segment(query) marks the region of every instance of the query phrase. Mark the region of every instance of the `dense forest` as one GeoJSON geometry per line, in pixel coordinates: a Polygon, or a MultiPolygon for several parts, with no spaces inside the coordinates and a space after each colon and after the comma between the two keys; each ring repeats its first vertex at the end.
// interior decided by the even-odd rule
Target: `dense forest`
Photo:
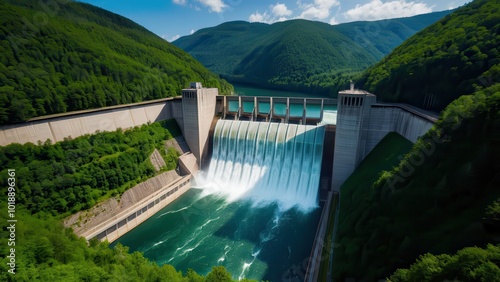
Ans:
{"type": "Polygon", "coordinates": [[[412,37],[363,75],[362,81],[365,87],[384,100],[410,103],[417,106],[438,110],[444,109],[434,127],[415,143],[410,150],[402,150],[385,158],[383,166],[368,165],[370,154],[341,188],[341,203],[334,261],[334,280],[340,280],[349,277],[371,281],[387,278],[391,281],[500,281],[499,249],[499,245],[500,225],[500,87],[498,79],[500,70],[498,53],[500,21],[499,1],[476,0],[412,37]]]}
{"type": "MultiPolygon", "coordinates": [[[[370,177],[368,182],[347,181],[341,189],[341,204],[334,262],[336,279],[355,277],[371,281],[389,276],[396,268],[408,267],[415,258],[428,252],[435,254],[451,253],[468,246],[484,246],[488,243],[498,243],[500,232],[500,161],[500,83],[471,95],[465,95],[450,104],[443,112],[433,128],[414,144],[412,148],[393,169],[380,172],[376,178],[370,177]]],[[[496,274],[500,273],[499,265],[489,264],[478,268],[475,281],[494,281],[486,279],[484,267],[492,267],[496,274]]],[[[472,259],[454,263],[451,267],[459,268],[472,263],[472,259]]],[[[446,271],[445,279],[454,279],[457,271],[446,271]]],[[[429,259],[425,258],[419,265],[425,265],[429,259]]],[[[438,281],[430,278],[416,281],[438,281]]],[[[403,277],[400,270],[394,277],[403,277]]]]}
{"type": "Polygon", "coordinates": [[[376,94],[378,99],[408,103],[419,107],[440,111],[452,101],[464,94],[471,94],[475,91],[500,81],[500,1],[476,0],[416,34],[394,50],[392,53],[365,72],[359,80],[359,86],[376,94]]]}
{"type": "MultiPolygon", "coordinates": [[[[124,131],[98,133],[65,140],[54,144],[47,142],[36,145],[29,143],[23,145],[13,144],[0,148],[0,182],[4,187],[8,187],[9,169],[15,169],[15,198],[16,202],[15,219],[15,249],[16,275],[9,274],[10,247],[0,248],[0,281],[155,281],[204,282],[233,281],[229,272],[222,266],[215,267],[205,276],[200,275],[191,270],[184,274],[176,270],[170,265],[159,266],[143,257],[141,253],[137,252],[130,254],[128,248],[120,245],[110,248],[108,243],[91,240],[89,246],[84,238],[79,238],[69,229],[64,229],[61,218],[69,214],[91,207],[100,201],[110,197],[118,196],[130,187],[155,175],[155,171],[148,157],[157,148],[167,164],[161,171],[175,169],[179,153],[172,148],[165,148],[164,141],[180,134],[180,130],[174,120],[145,125],[124,131]]],[[[7,218],[7,197],[0,197],[0,218],[3,223],[0,232],[0,244],[7,247],[10,230],[6,228],[7,218]]]]}
{"type": "Polygon", "coordinates": [[[206,86],[219,88],[220,93],[227,94],[233,90],[232,86],[209,71],[188,54],[133,22],[118,15],[87,4],[70,1],[52,1],[48,3],[34,0],[1,0],[0,5],[0,84],[0,124],[19,122],[36,116],[122,104],[180,95],[181,89],[188,87],[190,81],[200,81],[206,86]]]}
{"type": "Polygon", "coordinates": [[[369,22],[357,22],[341,24],[333,26],[325,23],[302,20],[293,20],[271,24],[251,23],[240,21],[224,23],[218,26],[200,30],[191,35],[180,38],[172,43],[187,51],[212,71],[232,82],[252,85],[260,87],[336,96],[339,90],[347,88],[350,79],[378,61],[407,38],[451,12],[451,10],[406,18],[369,22]]]}
{"type": "Polygon", "coordinates": [[[179,153],[173,148],[165,148],[164,141],[180,134],[180,130],[174,120],[164,122],[145,125],[124,131],[106,132],[83,136],[73,139],[69,139],[53,144],[49,141],[37,145],[30,143],[22,145],[14,143],[4,147],[0,147],[0,183],[7,183],[8,169],[15,169],[18,180],[17,184],[18,190],[16,200],[32,213],[44,212],[54,215],[64,216],[93,206],[98,202],[108,197],[122,194],[127,189],[155,175],[155,171],[148,157],[156,147],[168,165],[162,170],[171,170],[176,168],[179,153]]]}
{"type": "Polygon", "coordinates": [[[456,281],[479,281],[496,282],[500,281],[500,270],[498,263],[500,256],[500,246],[489,245],[485,248],[471,247],[464,248],[452,256],[445,254],[435,256],[429,253],[419,257],[418,261],[408,269],[399,269],[387,280],[390,282],[418,281],[445,281],[453,279],[456,281]]]}

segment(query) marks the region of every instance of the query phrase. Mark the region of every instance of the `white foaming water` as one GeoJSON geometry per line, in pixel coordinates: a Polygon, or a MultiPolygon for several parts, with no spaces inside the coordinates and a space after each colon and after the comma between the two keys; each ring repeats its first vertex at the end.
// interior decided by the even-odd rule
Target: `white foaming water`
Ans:
{"type": "Polygon", "coordinates": [[[321,125],[330,124],[336,124],[337,118],[337,113],[336,109],[334,110],[324,110],[323,115],[323,119],[320,123],[321,125]]]}
{"type": "Polygon", "coordinates": [[[301,211],[307,212],[318,206],[318,189],[320,176],[324,134],[324,127],[320,126],[285,124],[258,122],[219,120],[216,126],[213,139],[213,154],[207,175],[198,175],[197,184],[204,190],[204,194],[221,194],[226,196],[229,202],[241,199],[251,199],[256,207],[276,202],[283,211],[297,206],[301,211]]]}

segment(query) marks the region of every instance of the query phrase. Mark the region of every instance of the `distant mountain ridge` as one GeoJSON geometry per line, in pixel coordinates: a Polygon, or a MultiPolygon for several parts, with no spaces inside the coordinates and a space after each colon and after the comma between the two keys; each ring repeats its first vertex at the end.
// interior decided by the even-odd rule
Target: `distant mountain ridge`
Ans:
{"type": "Polygon", "coordinates": [[[0,1],[0,84],[0,124],[20,122],[36,116],[143,101],[179,95],[182,88],[188,87],[190,81],[201,81],[205,86],[218,87],[221,93],[229,93],[233,90],[232,86],[218,76],[210,72],[190,55],[130,20],[121,16],[88,4],[69,1],[56,1],[48,2],[32,0],[0,1]],[[41,15],[48,19],[40,23],[41,15]]]}
{"type": "Polygon", "coordinates": [[[369,22],[353,22],[333,26],[325,23],[303,20],[293,20],[271,24],[257,23],[250,23],[242,21],[228,22],[215,27],[202,29],[191,35],[180,38],[172,43],[187,51],[209,69],[230,81],[278,89],[321,93],[327,95],[336,95],[339,87],[343,88],[352,75],[361,71],[377,62],[407,38],[451,12],[443,11],[413,17],[369,22]]]}

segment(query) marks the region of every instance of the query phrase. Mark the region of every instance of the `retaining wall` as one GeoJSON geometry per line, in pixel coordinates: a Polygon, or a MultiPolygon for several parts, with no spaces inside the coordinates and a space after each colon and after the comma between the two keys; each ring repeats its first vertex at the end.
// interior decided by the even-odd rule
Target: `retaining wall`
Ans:
{"type": "Polygon", "coordinates": [[[434,125],[434,121],[422,117],[398,107],[372,107],[370,113],[368,129],[365,147],[365,153],[363,158],[390,132],[396,132],[398,133],[413,143],[415,143],[419,137],[426,133],[434,125]]]}
{"type": "Polygon", "coordinates": [[[36,144],[40,141],[45,142],[48,138],[54,143],[69,137],[75,138],[87,134],[92,134],[98,131],[114,131],[119,128],[123,129],[127,129],[145,124],[149,122],[155,122],[175,118],[178,123],[182,123],[182,110],[181,110],[182,99],[178,98],[167,98],[158,100],[149,101],[132,104],[115,106],[96,109],[59,114],[34,118],[24,123],[2,126],[0,128],[0,146],[5,146],[11,143],[20,143],[22,144],[30,142],[36,144]]]}
{"type": "Polygon", "coordinates": [[[84,237],[88,240],[95,238],[102,241],[106,240],[111,243],[155,214],[160,210],[185,193],[189,189],[191,188],[191,175],[187,175],[165,186],[157,192],[135,203],[134,205],[106,221],[79,235],[84,237]]]}

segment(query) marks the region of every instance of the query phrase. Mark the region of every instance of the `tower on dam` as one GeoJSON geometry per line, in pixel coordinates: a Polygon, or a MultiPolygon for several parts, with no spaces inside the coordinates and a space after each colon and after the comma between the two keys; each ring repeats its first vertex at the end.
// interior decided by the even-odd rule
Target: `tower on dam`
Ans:
{"type": "Polygon", "coordinates": [[[201,82],[191,82],[189,88],[182,90],[182,123],[181,130],[191,151],[196,158],[199,166],[207,155],[208,149],[208,142],[210,126],[215,115],[216,96],[218,95],[218,88],[203,88],[201,82]]]}
{"type": "Polygon", "coordinates": [[[340,187],[351,174],[368,153],[365,151],[369,128],[369,123],[371,107],[376,101],[376,96],[369,92],[362,90],[354,89],[354,85],[351,81],[351,86],[349,90],[340,91],[338,97],[336,130],[333,178],[333,189],[339,191],[340,187]]]}

